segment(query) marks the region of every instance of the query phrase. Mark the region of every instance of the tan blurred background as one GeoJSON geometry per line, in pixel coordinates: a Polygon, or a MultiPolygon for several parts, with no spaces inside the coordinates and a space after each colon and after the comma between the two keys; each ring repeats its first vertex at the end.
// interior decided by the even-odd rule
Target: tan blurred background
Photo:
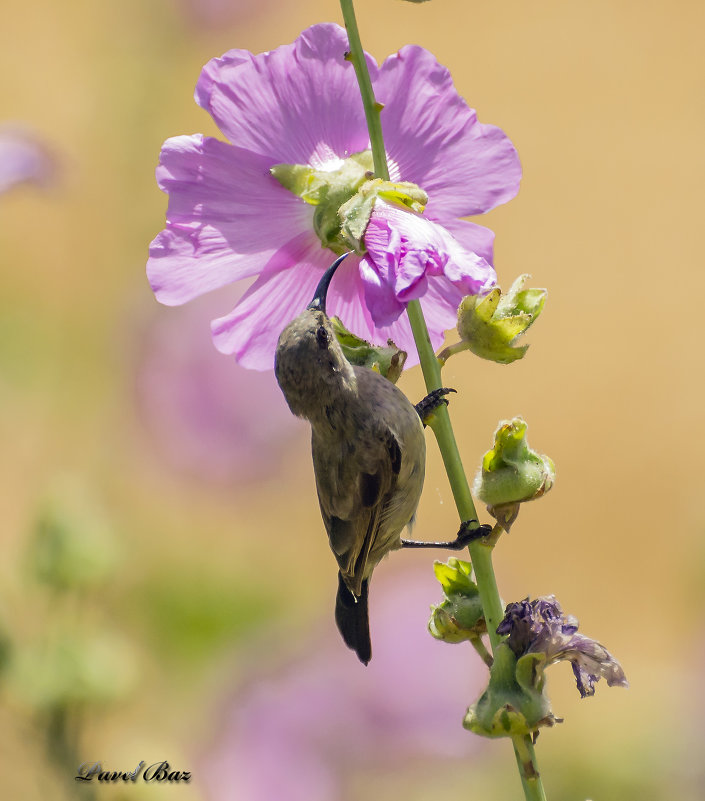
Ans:
{"type": "MultiPolygon", "coordinates": [[[[322,625],[330,635],[335,574],[317,511],[305,426],[286,419],[270,375],[253,377],[209,348],[207,300],[196,309],[158,307],[143,274],[148,243],[163,226],[166,201],[152,177],[162,141],[175,134],[218,131],[191,97],[202,64],[234,46],[258,52],[291,41],[312,22],[342,19],[334,0],[243,2],[29,0],[2,6],[0,122],[22,123],[47,145],[59,167],[52,187],[19,187],[0,198],[0,403],[2,551],[0,620],[21,659],[41,659],[47,630],[58,625],[122,638],[105,670],[115,670],[116,697],[85,704],[76,738],[82,761],[102,760],[115,770],[164,759],[195,774],[188,787],[126,787],[120,798],[251,799],[223,789],[212,795],[199,764],[219,740],[218,709],[242,690],[245,674],[283,670],[322,625]],[[101,552],[94,519],[113,537],[104,579],[70,598],[37,582],[30,544],[47,496],[57,496],[76,526],[87,534],[77,551],[101,552]],[[211,388],[205,412],[185,397],[200,380],[211,388]]],[[[592,3],[440,0],[416,6],[391,0],[359,0],[357,8],[364,46],[380,60],[409,41],[423,45],[451,69],[457,86],[482,121],[501,126],[514,141],[524,165],[520,196],[481,220],[496,231],[496,268],[504,287],[522,271],[550,290],[545,313],[529,334],[529,357],[506,368],[459,356],[449,363],[444,380],[459,391],[451,410],[468,470],[473,473],[499,419],[521,414],[528,420],[530,442],[558,464],[558,482],[547,499],[528,507],[495,555],[504,600],[551,593],[622,661],[632,686],[627,692],[598,685],[596,697],[581,702],[565,665],[550,669],[549,684],[556,712],[567,722],[539,738],[538,753],[550,799],[698,799],[705,795],[700,720],[705,707],[703,638],[702,365],[699,319],[703,286],[701,228],[705,151],[702,36],[705,6],[697,1],[601,0],[592,3]]],[[[512,798],[521,795],[505,743],[490,743],[480,761],[469,752],[439,769],[432,759],[405,782],[405,769],[350,764],[331,798],[431,799],[442,789],[449,798],[512,798]]],[[[6,798],[77,798],[74,764],[48,758],[36,690],[9,671],[0,714],[0,780],[6,798]]],[[[417,534],[423,538],[450,535],[457,526],[451,496],[432,442],[417,534]]],[[[398,554],[378,570],[393,578],[411,564],[430,571],[430,557],[398,554]]],[[[401,379],[410,397],[423,395],[418,369],[401,379]]],[[[473,696],[457,698],[458,722],[473,696]]],[[[118,797],[115,788],[97,787],[97,797],[118,797]]],[[[439,601],[431,581],[427,603],[439,601]]]]}

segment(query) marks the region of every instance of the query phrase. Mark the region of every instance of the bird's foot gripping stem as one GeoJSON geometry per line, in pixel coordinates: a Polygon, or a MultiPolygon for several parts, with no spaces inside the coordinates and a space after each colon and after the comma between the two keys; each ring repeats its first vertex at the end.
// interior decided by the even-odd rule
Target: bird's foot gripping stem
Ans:
{"type": "Polygon", "coordinates": [[[439,388],[431,392],[418,403],[415,408],[424,426],[434,410],[442,404],[448,405],[448,401],[444,396],[450,393],[455,393],[457,390],[450,388],[439,388]]]}
{"type": "Polygon", "coordinates": [[[401,539],[402,548],[440,548],[454,550],[461,550],[473,541],[487,537],[493,531],[492,526],[485,524],[479,524],[477,520],[473,519],[462,522],[455,540],[446,542],[432,542],[401,539]]]}

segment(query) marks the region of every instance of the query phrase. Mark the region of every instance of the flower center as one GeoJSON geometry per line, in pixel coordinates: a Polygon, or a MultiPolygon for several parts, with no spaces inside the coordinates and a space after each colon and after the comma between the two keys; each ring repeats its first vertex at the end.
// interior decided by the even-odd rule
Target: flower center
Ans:
{"type": "Polygon", "coordinates": [[[341,233],[342,222],[338,210],[356,194],[362,185],[374,176],[371,150],[366,150],[352,155],[346,159],[335,160],[317,169],[308,165],[292,164],[276,164],[269,171],[283,187],[315,207],[313,218],[314,229],[324,248],[328,248],[340,255],[351,248],[341,233]]]}
{"type": "Polygon", "coordinates": [[[313,227],[323,246],[339,254],[353,249],[359,253],[365,253],[364,234],[378,198],[421,214],[428,200],[427,194],[418,186],[409,182],[392,182],[374,178],[372,155],[370,149],[352,155],[346,159],[333,158],[317,169],[308,165],[290,164],[276,164],[269,171],[283,187],[315,207],[313,218],[313,227]]]}

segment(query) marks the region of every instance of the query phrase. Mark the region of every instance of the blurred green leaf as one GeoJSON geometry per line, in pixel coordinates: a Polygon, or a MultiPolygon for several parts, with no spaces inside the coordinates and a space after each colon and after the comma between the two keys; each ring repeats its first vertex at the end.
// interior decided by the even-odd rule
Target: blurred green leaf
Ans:
{"type": "Polygon", "coordinates": [[[211,575],[187,575],[177,572],[166,578],[155,578],[134,598],[141,616],[146,613],[149,640],[157,650],[191,664],[207,660],[216,652],[241,642],[275,617],[282,607],[282,600],[270,593],[265,596],[257,586],[245,586],[240,582],[230,580],[226,582],[211,575]]]}

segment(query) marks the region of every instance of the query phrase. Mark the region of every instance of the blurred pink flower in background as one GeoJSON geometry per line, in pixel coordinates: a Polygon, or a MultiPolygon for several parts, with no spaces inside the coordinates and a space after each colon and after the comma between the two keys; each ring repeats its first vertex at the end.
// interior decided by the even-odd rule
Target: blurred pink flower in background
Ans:
{"type": "Polygon", "coordinates": [[[205,28],[213,28],[234,23],[243,23],[262,15],[268,11],[272,0],[178,0],[178,4],[181,8],[184,15],[190,22],[205,28]]]}
{"type": "Polygon", "coordinates": [[[31,183],[44,188],[50,185],[55,176],[56,161],[49,150],[33,132],[20,125],[6,124],[0,127],[0,195],[18,185],[25,183],[31,183]]]}
{"type": "Polygon", "coordinates": [[[308,438],[307,426],[292,416],[272,374],[248,371],[214,350],[207,330],[202,325],[203,317],[213,305],[211,299],[203,299],[178,316],[159,314],[150,320],[139,338],[135,382],[137,412],[154,448],[176,470],[211,483],[229,485],[242,482],[246,483],[277,475],[284,448],[298,440],[301,444],[308,438]]]}
{"type": "MultiPolygon", "coordinates": [[[[363,181],[366,169],[349,157],[368,150],[370,143],[353,65],[343,57],[349,45],[343,28],[326,22],[305,30],[295,42],[255,56],[246,50],[233,50],[205,65],[196,87],[196,100],[212,117],[230,143],[198,134],[171,138],[164,143],[156,176],[160,188],[169,195],[166,227],[151,243],[147,273],[158,301],[175,306],[243,278],[257,278],[232,312],[212,322],[215,346],[251,369],[272,369],[278,333],[309,303],[317,282],[336,254],[327,245],[340,202],[312,206],[269,174],[275,165],[297,165],[316,172],[316,179],[324,184],[351,166],[363,181]],[[333,225],[322,226],[320,211],[333,225]]],[[[420,297],[434,346],[442,344],[444,331],[456,325],[457,308],[464,290],[493,282],[492,256],[494,235],[489,229],[457,218],[483,213],[511,199],[517,193],[522,170],[513,144],[499,128],[479,123],[475,113],[457,93],[448,70],[422,47],[407,46],[378,66],[370,56],[368,62],[377,100],[385,105],[382,120],[392,181],[412,181],[429,194],[424,217],[443,228],[443,255],[423,260],[424,275],[415,276],[413,297],[420,297]]],[[[418,362],[408,320],[399,316],[404,306],[393,282],[372,265],[360,272],[367,257],[353,256],[340,267],[331,284],[327,307],[356,335],[380,344],[391,338],[411,355],[407,364],[418,362]],[[372,314],[366,303],[380,306],[380,314],[372,314]]],[[[408,252],[399,247],[396,262],[408,252]]]]}
{"type": "Polygon", "coordinates": [[[451,645],[434,640],[426,629],[430,604],[441,597],[429,563],[427,570],[377,571],[371,613],[371,624],[375,648],[373,660],[365,669],[341,643],[333,624],[321,623],[320,635],[308,642],[305,654],[268,676],[260,663],[256,675],[223,705],[221,729],[199,768],[210,801],[338,801],[346,796],[346,777],[377,769],[393,772],[415,760],[461,760],[465,766],[486,748],[486,742],[461,728],[465,710],[487,681],[487,669],[468,644],[451,645]]]}

